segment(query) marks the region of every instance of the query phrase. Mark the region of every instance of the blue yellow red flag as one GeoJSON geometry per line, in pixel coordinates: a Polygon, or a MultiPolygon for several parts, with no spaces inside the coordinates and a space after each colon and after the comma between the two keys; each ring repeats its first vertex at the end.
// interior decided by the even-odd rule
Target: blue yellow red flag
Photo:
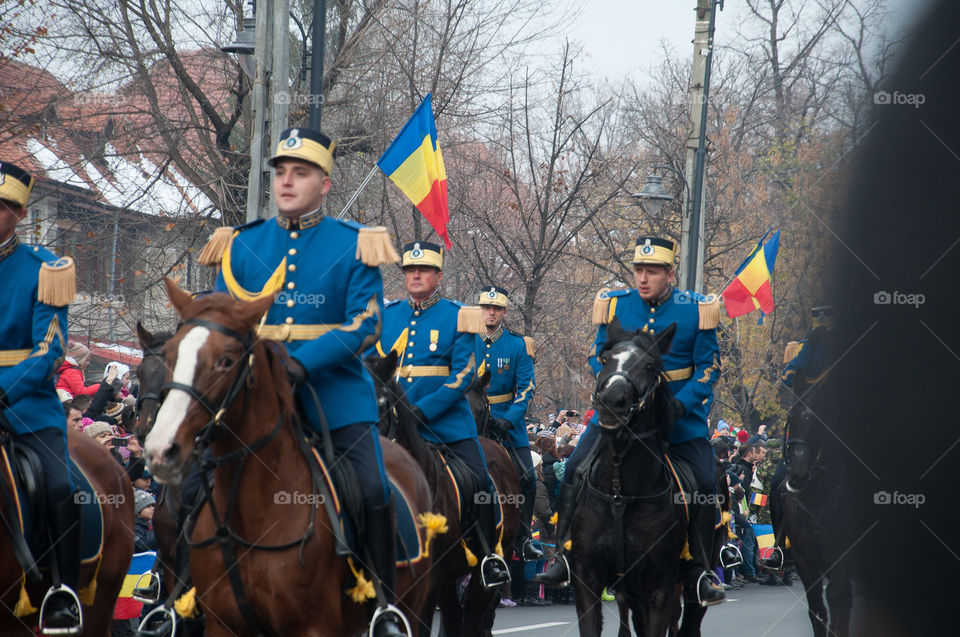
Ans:
{"type": "Polygon", "coordinates": [[[732,318],[760,309],[763,315],[771,313],[774,308],[771,281],[778,250],[780,232],[778,229],[769,240],[763,243],[770,231],[765,234],[756,247],[738,268],[732,281],[721,293],[728,315],[732,318]]]}
{"type": "Polygon", "coordinates": [[[442,239],[447,249],[451,247],[447,229],[449,213],[445,170],[441,150],[437,140],[437,133],[432,108],[432,97],[429,93],[421,103],[395,139],[377,162],[378,167],[386,174],[415,205],[442,239]]]}

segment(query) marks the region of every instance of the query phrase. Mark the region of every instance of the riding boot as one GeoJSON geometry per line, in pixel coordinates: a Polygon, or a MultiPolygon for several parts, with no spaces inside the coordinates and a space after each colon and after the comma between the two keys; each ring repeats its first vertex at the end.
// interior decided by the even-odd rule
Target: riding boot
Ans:
{"type": "Polygon", "coordinates": [[[531,524],[535,502],[533,498],[526,497],[523,502],[521,509],[520,530],[517,540],[520,545],[522,558],[526,561],[536,561],[544,558],[544,552],[533,544],[531,533],[531,524]]]}
{"type": "Polygon", "coordinates": [[[46,595],[41,605],[40,628],[43,635],[70,635],[82,633],[83,627],[82,609],[76,594],[79,579],[81,540],[80,507],[74,495],[73,493],[67,498],[50,506],[50,533],[53,544],[52,548],[53,568],[53,585],[46,595]]]}
{"type": "Polygon", "coordinates": [[[510,581],[510,574],[506,563],[503,558],[492,549],[499,543],[499,537],[496,526],[496,512],[494,508],[498,503],[492,499],[477,503],[476,507],[478,519],[478,533],[482,536],[479,543],[487,553],[481,564],[481,577],[485,588],[491,589],[510,581]]]}
{"type": "Polygon", "coordinates": [[[364,532],[365,546],[369,560],[367,567],[380,582],[386,606],[376,612],[371,622],[373,629],[372,634],[376,637],[410,637],[404,627],[404,622],[395,605],[396,541],[393,497],[387,503],[378,507],[370,507],[365,510],[365,527],[364,532]]]}
{"type": "Polygon", "coordinates": [[[724,590],[715,579],[715,575],[711,570],[711,549],[713,542],[715,509],[713,505],[691,504],[689,508],[691,518],[688,530],[689,549],[694,559],[685,563],[683,576],[686,599],[691,603],[696,603],[703,607],[715,605],[726,601],[724,590]]]}
{"type": "Polygon", "coordinates": [[[565,586],[570,580],[570,570],[564,552],[564,545],[569,535],[574,510],[576,506],[576,491],[573,485],[563,482],[561,486],[558,511],[558,521],[556,529],[556,558],[549,568],[542,573],[534,575],[533,581],[554,586],[565,586]]]}

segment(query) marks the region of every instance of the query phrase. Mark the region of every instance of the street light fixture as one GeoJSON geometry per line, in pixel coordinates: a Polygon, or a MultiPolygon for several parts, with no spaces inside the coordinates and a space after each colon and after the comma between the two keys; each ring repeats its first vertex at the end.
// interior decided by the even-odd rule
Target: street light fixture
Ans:
{"type": "Polygon", "coordinates": [[[256,65],[254,56],[255,50],[255,36],[256,20],[255,16],[243,19],[243,26],[232,43],[221,48],[222,52],[237,54],[239,63],[247,76],[252,79],[255,75],[256,65]]]}
{"type": "MultiPolygon", "coordinates": [[[[658,170],[667,170],[675,173],[684,184],[688,185],[685,177],[681,172],[669,165],[654,165],[652,174],[647,177],[646,182],[640,192],[631,196],[637,200],[642,209],[648,214],[655,217],[660,213],[663,207],[674,200],[664,188],[662,184],[662,176],[656,174],[658,170]]],[[[689,210],[690,202],[688,197],[686,204],[689,210]]],[[[689,193],[689,187],[685,190],[689,193]]]]}

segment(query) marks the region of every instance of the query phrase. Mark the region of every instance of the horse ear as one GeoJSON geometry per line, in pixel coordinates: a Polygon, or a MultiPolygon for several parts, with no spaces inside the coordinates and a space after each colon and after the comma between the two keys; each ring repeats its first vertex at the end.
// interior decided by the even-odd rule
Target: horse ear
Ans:
{"type": "Polygon", "coordinates": [[[614,317],[607,326],[607,341],[610,342],[616,341],[623,332],[621,324],[618,317],[614,316],[614,317]]]}
{"type": "Polygon", "coordinates": [[[242,302],[238,303],[238,319],[244,327],[252,329],[260,320],[264,314],[268,312],[271,306],[274,302],[274,295],[269,295],[251,302],[242,302]]]}
{"type": "Polygon", "coordinates": [[[489,369],[482,374],[478,380],[477,386],[479,390],[483,390],[487,388],[491,379],[492,375],[489,369]]]}
{"type": "Polygon", "coordinates": [[[148,348],[154,337],[146,328],[144,328],[141,322],[137,320],[136,327],[136,332],[138,339],[140,343],[143,348],[148,348]]]}
{"type": "Polygon", "coordinates": [[[192,301],[191,296],[186,292],[180,289],[172,279],[165,277],[164,282],[169,300],[180,317],[183,317],[184,311],[192,301]]]}
{"type": "Polygon", "coordinates": [[[662,357],[669,351],[669,350],[676,331],[677,325],[676,323],[672,323],[669,327],[657,334],[655,341],[662,357]]]}
{"type": "Polygon", "coordinates": [[[399,358],[399,353],[395,350],[391,350],[386,357],[383,357],[384,365],[385,370],[389,373],[385,376],[389,379],[396,371],[399,358]]]}

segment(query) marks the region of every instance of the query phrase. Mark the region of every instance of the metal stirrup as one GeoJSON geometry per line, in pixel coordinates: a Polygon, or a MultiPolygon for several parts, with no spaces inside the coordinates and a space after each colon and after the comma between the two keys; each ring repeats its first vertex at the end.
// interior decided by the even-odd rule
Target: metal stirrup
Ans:
{"type": "Polygon", "coordinates": [[[153,604],[159,602],[160,588],[160,584],[159,577],[156,571],[149,571],[140,575],[136,582],[131,596],[136,601],[146,604],[153,604]],[[156,594],[156,598],[149,598],[143,595],[138,595],[136,591],[141,590],[149,589],[155,579],[157,583],[156,594]],[[146,586],[140,586],[144,577],[148,578],[146,586]]]}
{"type": "Polygon", "coordinates": [[[706,607],[712,605],[716,605],[726,600],[722,600],[714,602],[711,602],[705,606],[700,594],[700,583],[705,577],[709,578],[714,586],[722,589],[722,585],[717,575],[712,571],[708,570],[704,570],[698,578],[695,586],[696,588],[697,602],[700,607],[706,607]]]}
{"type": "Polygon", "coordinates": [[[480,565],[480,573],[483,587],[488,590],[492,589],[512,581],[509,570],[504,559],[494,552],[484,557],[480,565]],[[487,581],[484,569],[485,565],[492,561],[497,561],[501,563],[506,571],[508,576],[506,582],[497,582],[490,585],[487,581]]]}
{"type": "Polygon", "coordinates": [[[164,635],[166,637],[175,637],[177,626],[177,619],[174,610],[165,606],[158,606],[149,612],[142,620],[135,634],[139,637],[144,636],[164,635]],[[169,634],[147,629],[145,628],[147,624],[155,614],[168,615],[170,619],[170,630],[169,634]]]}
{"type": "Polygon", "coordinates": [[[51,587],[47,592],[42,602],[40,612],[40,617],[41,623],[39,627],[41,635],[75,635],[83,633],[83,608],[74,590],[62,584],[58,587],[51,587]],[[48,601],[52,596],[58,594],[66,594],[72,599],[78,611],[78,621],[77,626],[61,628],[50,628],[43,626],[42,622],[46,617],[46,610],[48,601]]]}
{"type": "Polygon", "coordinates": [[[368,637],[374,637],[375,628],[379,620],[385,615],[393,615],[399,618],[402,624],[405,633],[407,637],[413,637],[411,628],[406,617],[397,607],[392,604],[388,604],[377,608],[372,617],[369,626],[368,637]]]}

